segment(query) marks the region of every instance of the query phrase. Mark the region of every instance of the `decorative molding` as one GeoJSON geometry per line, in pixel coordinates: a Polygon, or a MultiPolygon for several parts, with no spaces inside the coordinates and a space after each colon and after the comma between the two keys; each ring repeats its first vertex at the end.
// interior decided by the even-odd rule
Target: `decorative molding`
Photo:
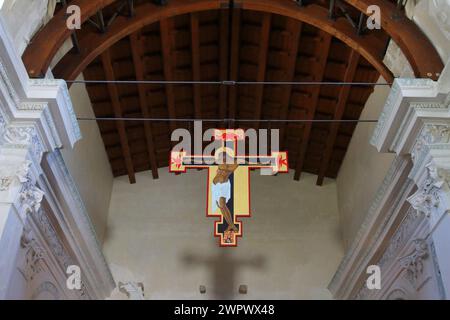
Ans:
{"type": "Polygon", "coordinates": [[[2,137],[2,141],[4,146],[8,148],[19,149],[31,149],[31,153],[37,163],[39,164],[45,149],[38,134],[34,125],[18,126],[20,125],[9,125],[6,129],[2,137]]]}
{"type": "Polygon", "coordinates": [[[20,104],[20,99],[8,75],[8,73],[3,62],[0,57],[0,90],[3,88],[6,92],[8,96],[12,103],[14,103],[16,106],[20,104]]]}
{"type": "Polygon", "coordinates": [[[27,176],[31,163],[32,162],[27,160],[22,163],[18,165],[5,165],[0,168],[0,192],[8,191],[10,187],[16,178],[21,184],[27,182],[27,176]]]}
{"type": "Polygon", "coordinates": [[[124,293],[128,296],[129,300],[145,300],[144,293],[144,287],[143,283],[131,282],[127,282],[125,283],[119,282],[118,287],[120,292],[124,293]]]}
{"type": "Polygon", "coordinates": [[[378,123],[375,128],[375,130],[372,136],[370,143],[375,146],[386,126],[388,117],[392,114],[394,107],[397,103],[400,90],[401,92],[399,83],[396,78],[392,86],[389,94],[382,112],[380,115],[378,123]]]}
{"type": "Polygon", "coordinates": [[[387,99],[377,125],[371,138],[370,143],[380,151],[387,149],[392,145],[392,139],[398,140],[398,132],[402,132],[402,128],[405,126],[406,115],[412,104],[423,110],[436,110],[436,107],[440,107],[441,102],[434,99],[438,94],[439,83],[429,79],[420,79],[408,78],[406,79],[396,78],[392,86],[391,91],[387,99]],[[395,136],[393,130],[394,127],[401,130],[395,130],[395,136]],[[416,102],[416,97],[419,98],[416,102]],[[384,140],[389,140],[389,142],[384,140]]]}
{"type": "Polygon", "coordinates": [[[58,179],[61,183],[63,185],[69,188],[68,193],[74,202],[80,215],[74,215],[74,219],[76,220],[81,231],[86,236],[85,240],[93,251],[92,252],[93,256],[99,260],[99,268],[105,278],[105,284],[109,283],[115,287],[115,282],[112,274],[104,255],[103,255],[101,246],[97,239],[95,230],[88,213],[75,182],[68,170],[61,153],[58,149],[53,152],[48,154],[47,159],[51,165],[56,165],[57,173],[59,174],[58,179]]]}
{"type": "Polygon", "coordinates": [[[62,95],[64,102],[64,111],[67,111],[70,120],[71,126],[71,130],[74,136],[74,140],[80,140],[82,137],[81,130],[79,126],[78,121],[72,102],[67,84],[64,80],[56,79],[44,78],[46,79],[29,79],[28,83],[31,89],[37,90],[35,89],[47,90],[56,88],[58,92],[62,95]]]}
{"type": "Polygon", "coordinates": [[[440,297],[443,301],[444,300],[446,299],[446,295],[444,286],[441,273],[436,253],[435,246],[433,241],[431,241],[430,246],[430,251],[434,269],[437,280],[437,281],[440,297]]]}
{"type": "MultiPolygon", "coordinates": [[[[339,266],[329,286],[330,287],[334,287],[338,286],[338,282],[342,281],[345,271],[349,266],[351,262],[358,254],[358,249],[363,237],[367,234],[373,220],[381,206],[384,199],[386,198],[387,194],[397,177],[399,172],[403,170],[405,166],[405,158],[401,157],[396,157],[393,162],[375,196],[364,220],[350,248],[347,252],[339,266]]],[[[377,234],[379,234],[383,231],[383,227],[391,217],[389,214],[384,220],[382,227],[378,228],[377,234]]],[[[366,247],[367,253],[370,251],[366,247]]]]}
{"type": "Polygon", "coordinates": [[[412,241],[415,248],[412,253],[407,256],[400,258],[399,261],[402,268],[406,270],[406,277],[417,291],[421,286],[429,277],[423,280],[424,268],[423,260],[429,257],[429,252],[428,245],[425,239],[416,239],[412,241]]]}
{"type": "Polygon", "coordinates": [[[450,149],[450,124],[426,124],[423,128],[411,152],[411,157],[414,163],[417,163],[423,161],[430,149],[450,149]]]}
{"type": "Polygon", "coordinates": [[[59,290],[57,288],[54,284],[48,281],[47,281],[43,283],[36,289],[31,298],[32,300],[36,300],[41,294],[45,292],[49,294],[55,300],[59,300],[60,298],[59,290]]]}
{"type": "MultiPolygon", "coordinates": [[[[35,221],[46,240],[53,254],[62,268],[64,273],[70,265],[78,265],[67,252],[47,216],[44,210],[39,209],[34,216],[35,217],[35,221]]],[[[77,290],[77,293],[80,299],[91,299],[82,280],[82,286],[81,290],[77,290]]]]}
{"type": "Polygon", "coordinates": [[[2,242],[2,249],[0,253],[0,283],[5,283],[0,288],[0,299],[8,298],[8,280],[14,277],[20,262],[11,257],[25,258],[26,262],[21,270],[26,279],[33,280],[33,287],[41,277],[48,278],[50,282],[43,282],[32,297],[38,297],[40,293],[46,291],[56,298],[102,299],[109,296],[115,285],[108,266],[96,238],[80,196],[72,180],[67,177],[68,173],[64,164],[53,165],[49,162],[44,166],[40,166],[44,153],[50,154],[61,147],[70,148],[81,138],[81,133],[66,83],[62,80],[46,79],[29,79],[21,60],[14,49],[0,16],[0,161],[0,189],[1,213],[5,218],[6,225],[0,231],[2,242]],[[82,278],[82,290],[71,292],[65,290],[66,270],[69,265],[80,265],[83,271],[82,278]],[[21,246],[27,257],[18,257],[18,250],[21,246]],[[43,211],[44,194],[47,212],[43,211]],[[22,230],[29,222],[30,229],[22,230]],[[34,276],[40,272],[44,273],[38,278],[34,276]]]}
{"type": "Polygon", "coordinates": [[[441,190],[444,185],[447,185],[450,180],[450,172],[441,168],[436,167],[435,163],[431,163],[426,166],[428,173],[428,175],[426,179],[419,188],[417,192],[408,199],[408,201],[412,206],[415,209],[419,212],[424,214],[426,217],[430,217],[434,210],[438,209],[440,204],[440,196],[441,190]]]}
{"type": "Polygon", "coordinates": [[[423,221],[423,217],[417,213],[417,211],[413,208],[411,206],[402,223],[390,240],[389,246],[385,251],[381,259],[377,263],[381,269],[386,269],[389,265],[389,263],[393,263],[393,259],[397,256],[402,248],[404,248],[416,230],[419,224],[423,221]]]}
{"type": "Polygon", "coordinates": [[[404,290],[400,289],[394,289],[388,294],[387,299],[388,300],[409,300],[408,297],[408,296],[404,290]]]}
{"type": "MultiPolygon", "coordinates": [[[[406,215],[401,224],[397,230],[391,238],[388,246],[384,252],[382,256],[375,264],[381,268],[383,275],[395,262],[396,264],[396,259],[401,251],[408,243],[423,220],[423,216],[417,213],[417,212],[414,208],[410,207],[406,215]]],[[[354,298],[356,300],[363,300],[368,298],[373,292],[363,285],[354,298]]]]}
{"type": "Polygon", "coordinates": [[[38,188],[29,180],[29,182],[24,183],[24,187],[20,194],[20,202],[25,214],[30,214],[38,212],[41,206],[41,203],[44,197],[44,192],[38,188]]]}
{"type": "Polygon", "coordinates": [[[25,251],[25,265],[23,268],[19,268],[19,270],[26,280],[27,281],[32,281],[39,272],[43,271],[42,262],[45,258],[45,251],[40,246],[35,239],[31,237],[31,231],[29,228],[25,228],[21,238],[21,246],[25,251]]]}
{"type": "Polygon", "coordinates": [[[48,103],[44,102],[21,102],[18,106],[18,110],[23,111],[41,111],[45,110],[48,106],[48,103]]]}

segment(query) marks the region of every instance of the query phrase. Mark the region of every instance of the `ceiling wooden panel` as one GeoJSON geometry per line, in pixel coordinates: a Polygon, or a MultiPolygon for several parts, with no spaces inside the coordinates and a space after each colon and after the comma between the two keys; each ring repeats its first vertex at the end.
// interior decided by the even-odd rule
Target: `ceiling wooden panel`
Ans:
{"type": "MultiPolygon", "coordinates": [[[[106,59],[104,54],[92,62],[84,71],[85,80],[102,80],[112,78],[119,80],[186,80],[289,81],[344,81],[375,82],[380,75],[365,59],[358,55],[352,72],[347,71],[354,52],[341,41],[314,27],[286,17],[251,11],[235,9],[231,12],[224,9],[181,15],[147,26],[131,36],[121,40],[108,49],[106,59]],[[104,66],[111,63],[111,70],[104,66]]],[[[118,115],[116,108],[120,105],[120,113],[123,117],[182,118],[226,118],[230,115],[237,119],[314,119],[329,120],[334,119],[343,88],[338,86],[315,85],[311,86],[261,85],[222,86],[216,85],[166,85],[130,84],[109,86],[101,84],[88,84],[87,88],[97,117],[113,117],[118,115]]],[[[192,124],[175,122],[125,122],[117,124],[99,120],[99,126],[114,175],[118,176],[151,169],[157,178],[157,168],[166,167],[171,147],[170,136],[172,130],[181,127],[192,130],[192,124]]],[[[281,129],[282,145],[289,152],[291,169],[296,169],[299,176],[302,171],[319,174],[322,168],[324,177],[336,178],[356,124],[342,124],[334,127],[329,123],[309,123],[297,124],[248,122],[233,125],[244,129],[254,127],[281,129]]],[[[340,118],[357,120],[373,87],[348,87],[340,118]]],[[[207,123],[204,128],[227,125],[223,123],[207,123]]]]}

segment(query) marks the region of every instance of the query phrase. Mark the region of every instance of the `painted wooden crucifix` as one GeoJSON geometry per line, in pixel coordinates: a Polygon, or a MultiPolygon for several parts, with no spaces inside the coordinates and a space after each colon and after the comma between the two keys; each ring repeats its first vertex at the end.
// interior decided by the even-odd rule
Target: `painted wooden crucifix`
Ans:
{"type": "Polygon", "coordinates": [[[279,173],[287,173],[289,169],[287,152],[274,152],[270,155],[239,155],[238,143],[245,143],[245,133],[242,129],[233,130],[214,130],[214,140],[221,142],[221,147],[216,149],[214,156],[190,155],[183,151],[175,151],[171,152],[170,172],[177,173],[185,173],[187,169],[198,169],[203,168],[208,169],[206,207],[206,216],[217,218],[214,225],[214,236],[219,238],[219,245],[225,247],[237,247],[237,239],[243,235],[243,224],[240,218],[251,217],[250,188],[250,170],[255,169],[265,170],[271,175],[279,173]]]}

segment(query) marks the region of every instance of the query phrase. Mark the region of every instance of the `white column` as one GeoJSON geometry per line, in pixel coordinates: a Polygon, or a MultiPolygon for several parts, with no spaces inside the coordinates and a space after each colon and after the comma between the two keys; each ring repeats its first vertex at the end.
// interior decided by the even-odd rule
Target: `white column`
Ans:
{"type": "Polygon", "coordinates": [[[396,157],[377,193],[354,241],[344,258],[329,286],[330,290],[337,299],[450,299],[450,126],[450,61],[437,82],[427,79],[396,79],[387,100],[371,142],[381,153],[395,153],[396,157]],[[369,289],[366,284],[368,277],[367,268],[374,265],[379,267],[381,272],[381,289],[369,289]]]}
{"type": "Polygon", "coordinates": [[[446,297],[450,299],[450,155],[450,61],[446,67],[438,82],[417,79],[401,80],[396,80],[373,138],[372,143],[381,152],[394,152],[399,156],[407,156],[411,158],[413,166],[409,173],[409,178],[413,180],[419,190],[407,200],[416,211],[426,217],[429,225],[429,231],[426,236],[433,241],[446,297]]]}
{"type": "Polygon", "coordinates": [[[23,276],[28,293],[23,293],[22,297],[34,298],[42,296],[46,291],[53,298],[88,299],[103,299],[109,296],[115,285],[108,266],[105,261],[85,208],[76,186],[59,153],[60,148],[71,148],[82,137],[65,81],[48,79],[29,79],[24,66],[12,43],[0,15],[0,300],[21,294],[15,291],[12,296],[11,289],[15,284],[14,279],[23,276]],[[39,250],[34,250],[32,254],[39,252],[39,260],[44,260],[45,267],[35,269],[39,276],[32,279],[20,270],[28,270],[29,265],[30,261],[21,257],[31,248],[29,244],[36,244],[39,250]],[[81,268],[82,289],[70,292],[65,283],[67,265],[76,265],[81,268]]]}

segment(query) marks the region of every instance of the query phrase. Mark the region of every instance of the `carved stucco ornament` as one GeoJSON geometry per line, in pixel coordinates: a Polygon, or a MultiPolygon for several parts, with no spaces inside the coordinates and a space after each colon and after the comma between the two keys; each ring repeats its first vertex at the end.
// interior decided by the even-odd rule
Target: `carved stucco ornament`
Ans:
{"type": "Polygon", "coordinates": [[[420,161],[422,155],[426,153],[429,147],[433,147],[433,145],[441,145],[450,143],[450,126],[446,124],[431,124],[425,126],[411,154],[413,162],[420,161]]]}
{"type": "Polygon", "coordinates": [[[129,300],[145,300],[144,293],[144,287],[143,283],[130,282],[126,282],[126,283],[119,282],[118,286],[120,291],[128,296],[129,300]]]}
{"type": "Polygon", "coordinates": [[[18,179],[19,183],[24,183],[28,181],[27,175],[32,162],[27,160],[22,163],[18,166],[12,165],[4,167],[0,169],[0,191],[7,191],[13,183],[14,179],[18,179]]]}
{"type": "Polygon", "coordinates": [[[428,246],[425,239],[413,239],[414,248],[413,252],[409,255],[399,259],[400,264],[406,271],[406,277],[414,287],[416,290],[428,279],[422,279],[422,275],[424,274],[424,265],[423,261],[429,256],[428,246]]]}
{"type": "Polygon", "coordinates": [[[19,270],[27,281],[32,281],[38,273],[40,273],[43,269],[41,262],[44,260],[44,256],[45,254],[43,249],[31,235],[31,231],[29,228],[25,228],[21,238],[21,246],[25,251],[25,260],[24,267],[19,269],[19,270]]]}
{"type": "Polygon", "coordinates": [[[421,185],[416,193],[407,200],[412,206],[415,209],[419,212],[424,214],[428,217],[430,217],[433,211],[439,207],[440,203],[440,193],[444,185],[447,185],[450,180],[450,174],[448,170],[436,167],[433,163],[427,164],[428,176],[424,183],[421,185]]]}

